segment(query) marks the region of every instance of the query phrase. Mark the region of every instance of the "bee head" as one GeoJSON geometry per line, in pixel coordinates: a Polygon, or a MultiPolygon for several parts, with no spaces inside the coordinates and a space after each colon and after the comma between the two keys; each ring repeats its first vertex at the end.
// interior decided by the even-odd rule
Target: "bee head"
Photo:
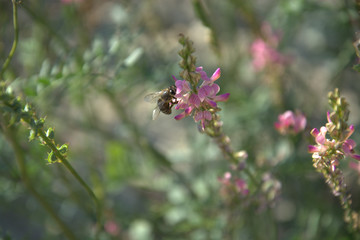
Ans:
{"type": "Polygon", "coordinates": [[[169,87],[169,91],[170,95],[174,96],[176,93],[176,89],[177,89],[175,85],[173,85],[169,87]]]}

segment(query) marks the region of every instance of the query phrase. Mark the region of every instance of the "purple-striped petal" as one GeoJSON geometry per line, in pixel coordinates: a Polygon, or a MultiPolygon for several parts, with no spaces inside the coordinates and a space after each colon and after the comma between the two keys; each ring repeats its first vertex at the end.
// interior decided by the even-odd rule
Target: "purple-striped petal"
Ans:
{"type": "Polygon", "coordinates": [[[203,86],[199,89],[198,94],[198,96],[201,102],[203,102],[206,97],[210,96],[211,92],[212,94],[212,90],[211,86],[206,85],[204,86],[203,86]]]}
{"type": "Polygon", "coordinates": [[[193,93],[189,98],[189,101],[188,101],[190,105],[192,105],[196,107],[199,107],[201,103],[201,101],[198,96],[198,95],[193,93]]]}

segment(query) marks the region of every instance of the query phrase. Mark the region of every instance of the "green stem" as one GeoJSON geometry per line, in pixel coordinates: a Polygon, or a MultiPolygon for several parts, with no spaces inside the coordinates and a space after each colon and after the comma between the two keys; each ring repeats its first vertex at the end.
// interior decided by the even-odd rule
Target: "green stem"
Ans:
{"type": "Polygon", "coordinates": [[[66,225],[57,214],[50,204],[37,192],[28,176],[25,164],[25,160],[24,151],[15,137],[15,132],[9,127],[5,126],[5,124],[2,124],[2,128],[4,133],[6,137],[10,143],[14,151],[16,161],[19,167],[20,171],[21,178],[25,186],[28,190],[36,199],[42,206],[46,210],[59,226],[66,237],[71,240],[75,240],[77,239],[70,229],[66,225]]]}
{"type": "Polygon", "coordinates": [[[54,153],[57,158],[61,160],[61,161],[68,170],[88,193],[94,201],[96,206],[96,215],[99,222],[101,218],[100,204],[96,196],[89,186],[88,185],[81,177],[67,160],[59,151],[55,145],[52,142],[46,135],[42,129],[38,134],[43,140],[46,144],[54,153]]]}
{"type": "MultiPolygon", "coordinates": [[[[214,116],[214,120],[211,121],[209,126],[205,128],[205,133],[209,136],[214,139],[217,145],[224,155],[224,157],[228,159],[231,163],[236,165],[239,164],[239,160],[236,156],[235,158],[235,153],[231,147],[231,145],[230,147],[231,142],[230,138],[224,134],[221,124],[218,124],[220,121],[221,123],[219,115],[215,114],[214,116]]],[[[247,167],[242,170],[256,186],[258,188],[260,188],[261,183],[259,182],[253,174],[247,167]]]]}
{"type": "Polygon", "coordinates": [[[12,59],[16,49],[18,41],[19,29],[18,30],[17,13],[17,9],[16,0],[12,0],[13,10],[13,16],[14,34],[14,39],[11,50],[10,50],[9,54],[2,67],[0,73],[0,82],[3,78],[3,75],[5,71],[8,67],[11,60],[12,59]]]}
{"type": "MultiPolygon", "coordinates": [[[[246,167],[243,169],[242,170],[256,186],[259,188],[261,184],[260,183],[256,178],[252,172],[247,168],[246,167]]],[[[234,157],[234,152],[226,152],[227,156],[230,158],[231,162],[239,164],[238,163],[238,159],[234,157]]]]}

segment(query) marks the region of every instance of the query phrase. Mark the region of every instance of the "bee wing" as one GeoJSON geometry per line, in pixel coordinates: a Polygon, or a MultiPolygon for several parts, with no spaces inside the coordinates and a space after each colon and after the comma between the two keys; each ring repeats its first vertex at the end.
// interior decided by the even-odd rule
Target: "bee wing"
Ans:
{"type": "Polygon", "coordinates": [[[153,92],[155,93],[151,93],[145,96],[144,99],[146,102],[155,103],[157,102],[161,94],[161,92],[153,92]]]}
{"type": "Polygon", "coordinates": [[[160,113],[160,109],[157,107],[153,110],[152,119],[155,120],[158,118],[158,117],[160,113]]]}

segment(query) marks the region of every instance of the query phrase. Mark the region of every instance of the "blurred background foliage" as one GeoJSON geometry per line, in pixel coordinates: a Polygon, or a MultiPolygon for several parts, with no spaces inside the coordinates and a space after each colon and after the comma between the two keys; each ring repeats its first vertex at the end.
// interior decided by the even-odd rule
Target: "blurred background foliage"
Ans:
{"type": "MultiPolygon", "coordinates": [[[[270,239],[354,239],[358,236],[350,231],[343,221],[343,213],[338,199],[334,198],[320,175],[312,167],[311,155],[306,152],[310,128],[322,126],[326,122],[327,92],[338,87],[351,105],[350,123],[359,129],[360,115],[360,77],[351,67],[357,62],[352,44],[359,21],[354,1],[280,0],[276,1],[206,0],[180,1],[140,0],[86,0],[68,1],[22,0],[18,7],[19,41],[15,56],[5,74],[5,79],[15,93],[34,106],[39,116],[46,117],[46,125],[54,127],[56,142],[69,144],[69,161],[91,187],[100,201],[103,218],[104,229],[97,234],[93,202],[87,194],[60,163],[47,165],[47,149],[36,141],[28,142],[28,127],[20,127],[17,136],[26,155],[26,166],[32,185],[52,206],[78,239],[270,239]],[[229,102],[220,104],[225,133],[231,138],[233,149],[248,151],[247,165],[260,180],[266,172],[281,181],[281,193],[272,207],[263,211],[251,205],[226,206],[220,195],[218,178],[228,170],[228,163],[211,140],[197,131],[197,127],[191,118],[175,122],[172,116],[161,115],[157,121],[151,121],[152,105],[143,101],[144,96],[173,84],[172,75],[179,77],[178,34],[183,33],[194,42],[198,64],[210,74],[220,66],[222,74],[219,83],[222,93],[230,92],[229,102]],[[291,63],[280,70],[271,68],[257,73],[251,64],[250,44],[261,35],[261,24],[266,22],[283,35],[278,50],[291,58],[291,63]],[[308,128],[302,136],[280,136],[273,127],[278,115],[288,109],[293,110],[300,109],[308,118],[308,128]]],[[[14,152],[2,133],[0,135],[0,239],[64,239],[64,235],[51,217],[22,184],[18,166],[14,160],[14,152]]],[[[10,50],[14,35],[11,0],[0,2],[0,60],[4,62],[10,50]]],[[[346,180],[353,197],[354,209],[360,209],[359,175],[344,162],[346,180]]],[[[353,140],[360,140],[359,134],[355,132],[353,140]]]]}

